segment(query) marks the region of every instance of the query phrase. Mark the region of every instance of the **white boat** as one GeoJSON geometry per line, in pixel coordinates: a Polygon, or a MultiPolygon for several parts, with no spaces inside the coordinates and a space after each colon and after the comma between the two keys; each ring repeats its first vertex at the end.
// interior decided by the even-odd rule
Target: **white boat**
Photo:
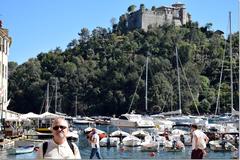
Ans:
{"type": "Polygon", "coordinates": [[[234,151],[236,149],[234,145],[233,145],[229,142],[225,141],[225,142],[221,140],[214,140],[216,141],[211,141],[209,142],[210,148],[211,150],[216,151],[234,151]]]}
{"type": "Polygon", "coordinates": [[[74,130],[75,131],[69,131],[67,135],[67,139],[75,142],[78,141],[79,138],[78,131],[74,130]]]}
{"type": "Polygon", "coordinates": [[[29,145],[31,146],[19,146],[15,148],[12,148],[7,150],[8,154],[24,154],[33,152],[35,147],[34,145],[29,145]]]}
{"type": "Polygon", "coordinates": [[[0,144],[0,150],[7,149],[14,147],[15,143],[16,142],[10,139],[5,139],[7,138],[3,139],[5,138],[1,139],[0,144]]]}
{"type": "Polygon", "coordinates": [[[134,131],[130,134],[140,139],[145,139],[146,136],[150,136],[150,135],[147,131],[141,130],[136,130],[138,131],[134,131]]]}
{"type": "Polygon", "coordinates": [[[130,135],[130,134],[124,131],[120,130],[117,130],[115,131],[111,133],[110,132],[110,137],[126,137],[130,135]]]}
{"type": "Polygon", "coordinates": [[[99,143],[101,147],[117,147],[120,142],[120,139],[117,137],[105,137],[101,139],[99,143]]]}
{"type": "Polygon", "coordinates": [[[155,125],[152,118],[149,116],[141,116],[141,120],[137,121],[137,127],[140,128],[150,128],[155,127],[155,125]]]}
{"type": "Polygon", "coordinates": [[[168,152],[181,152],[185,150],[185,148],[184,144],[180,141],[165,141],[164,150],[168,152]]]}
{"type": "Polygon", "coordinates": [[[131,114],[127,113],[126,114],[122,114],[119,118],[112,118],[110,119],[111,125],[113,125],[119,127],[133,127],[131,128],[140,127],[140,128],[147,127],[154,127],[154,124],[152,120],[147,119],[143,118],[141,114],[129,113],[131,114]]]}
{"type": "Polygon", "coordinates": [[[88,125],[96,123],[94,121],[94,119],[87,117],[74,117],[73,119],[73,123],[76,124],[84,124],[88,125]]]}
{"type": "MultiPolygon", "coordinates": [[[[91,132],[93,128],[94,127],[88,127],[84,129],[84,133],[87,134],[91,132]]],[[[97,135],[98,134],[107,134],[105,132],[96,128],[97,135]]]]}
{"type": "Polygon", "coordinates": [[[141,145],[141,151],[148,152],[157,152],[159,149],[159,143],[157,142],[152,141],[150,142],[143,142],[141,145]]]}
{"type": "Polygon", "coordinates": [[[151,115],[151,116],[153,119],[154,124],[158,130],[160,132],[164,132],[165,127],[166,128],[170,130],[175,123],[175,122],[165,119],[165,118],[163,115],[159,114],[154,114],[156,115],[151,115]]]}
{"type": "Polygon", "coordinates": [[[111,125],[119,127],[137,127],[137,120],[138,122],[141,118],[141,115],[140,114],[136,114],[130,113],[132,114],[125,113],[127,114],[123,114],[118,118],[112,118],[110,119],[111,125]]]}
{"type": "Polygon", "coordinates": [[[141,151],[148,152],[157,152],[159,149],[159,143],[160,142],[156,141],[155,137],[153,140],[152,135],[151,137],[148,133],[144,138],[144,140],[141,144],[141,151]]]}
{"type": "Polygon", "coordinates": [[[140,146],[141,144],[141,140],[138,138],[134,136],[130,135],[131,136],[128,136],[124,138],[123,137],[122,143],[123,141],[123,145],[131,147],[140,146]]]}

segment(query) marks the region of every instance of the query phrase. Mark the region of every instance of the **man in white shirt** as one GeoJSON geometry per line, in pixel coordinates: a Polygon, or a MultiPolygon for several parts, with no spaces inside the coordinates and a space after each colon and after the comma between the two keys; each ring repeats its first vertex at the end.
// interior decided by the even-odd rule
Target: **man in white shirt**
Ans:
{"type": "Polygon", "coordinates": [[[97,133],[95,128],[93,128],[90,134],[92,135],[89,137],[89,141],[91,144],[91,149],[92,147],[90,158],[91,160],[96,153],[97,158],[100,159],[101,159],[100,150],[99,139],[99,135],[97,133]]]}
{"type": "Polygon", "coordinates": [[[53,139],[43,143],[43,144],[39,149],[37,155],[37,159],[81,159],[80,153],[78,148],[75,143],[69,142],[68,142],[66,137],[68,133],[69,129],[68,127],[69,127],[68,123],[65,119],[61,118],[57,118],[53,120],[53,121],[51,129],[53,135],[53,139]]]}
{"type": "Polygon", "coordinates": [[[206,134],[202,132],[203,131],[197,129],[197,125],[193,124],[194,125],[191,125],[192,141],[192,150],[191,159],[202,159],[204,154],[206,154],[205,150],[206,146],[207,142],[208,144],[209,139],[206,135],[206,134]]]}

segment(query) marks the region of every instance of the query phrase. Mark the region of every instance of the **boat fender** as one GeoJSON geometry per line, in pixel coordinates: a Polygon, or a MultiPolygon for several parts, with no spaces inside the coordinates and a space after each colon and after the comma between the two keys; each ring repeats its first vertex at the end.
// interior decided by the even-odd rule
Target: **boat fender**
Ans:
{"type": "MultiPolygon", "coordinates": [[[[42,147],[43,153],[43,159],[45,155],[48,147],[48,142],[46,142],[48,141],[44,142],[42,147]]],[[[67,140],[68,144],[72,151],[75,156],[74,147],[74,146],[71,141],[67,140]]]]}
{"type": "Polygon", "coordinates": [[[156,155],[155,152],[151,152],[150,151],[149,156],[154,157],[156,155]]]}

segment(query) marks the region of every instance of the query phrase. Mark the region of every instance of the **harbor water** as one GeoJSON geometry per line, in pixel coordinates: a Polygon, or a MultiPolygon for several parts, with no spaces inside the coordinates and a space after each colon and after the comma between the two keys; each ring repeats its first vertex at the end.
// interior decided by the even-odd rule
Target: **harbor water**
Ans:
{"type": "MultiPolygon", "coordinates": [[[[101,147],[101,154],[104,159],[190,159],[191,155],[191,146],[187,146],[184,152],[165,152],[161,146],[158,152],[142,152],[139,147],[113,147],[109,148],[105,147],[101,147]]],[[[80,150],[81,155],[83,160],[84,159],[89,159],[91,148],[83,132],[79,136],[79,141],[76,142],[80,150]]],[[[229,152],[215,152],[211,151],[208,147],[207,154],[204,158],[205,159],[232,159],[233,155],[239,153],[229,152]]],[[[0,151],[0,155],[1,159],[9,159],[13,160],[18,159],[35,159],[36,155],[36,151],[28,154],[12,155],[8,155],[6,151],[0,151]]],[[[109,133],[116,130],[117,128],[109,126],[103,125],[97,125],[96,128],[100,129],[109,133]]],[[[89,126],[83,125],[81,126],[76,126],[82,130],[88,127],[89,126]]]]}

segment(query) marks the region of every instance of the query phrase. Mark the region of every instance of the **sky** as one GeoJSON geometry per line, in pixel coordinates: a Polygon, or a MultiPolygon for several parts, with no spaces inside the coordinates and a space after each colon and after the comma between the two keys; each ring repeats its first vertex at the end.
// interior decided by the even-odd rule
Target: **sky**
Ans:
{"type": "Polygon", "coordinates": [[[127,12],[127,8],[131,5],[135,5],[139,8],[140,4],[144,4],[146,8],[151,9],[152,6],[160,7],[161,6],[171,6],[173,3],[180,2],[185,4],[186,10],[192,15],[192,21],[199,23],[199,26],[204,26],[208,23],[213,23],[212,30],[222,30],[225,34],[229,34],[228,19],[230,10],[232,14],[232,32],[237,32],[239,29],[239,0],[183,0],[179,1],[173,0],[0,0],[0,19],[3,23],[3,28],[8,29],[13,41],[10,50],[9,61],[14,61],[21,64],[32,58],[36,58],[37,55],[42,52],[47,52],[58,47],[65,51],[67,45],[74,39],[78,39],[78,34],[83,27],[87,28],[91,31],[97,27],[111,28],[110,20],[114,17],[118,20],[119,16],[127,12]]]}

